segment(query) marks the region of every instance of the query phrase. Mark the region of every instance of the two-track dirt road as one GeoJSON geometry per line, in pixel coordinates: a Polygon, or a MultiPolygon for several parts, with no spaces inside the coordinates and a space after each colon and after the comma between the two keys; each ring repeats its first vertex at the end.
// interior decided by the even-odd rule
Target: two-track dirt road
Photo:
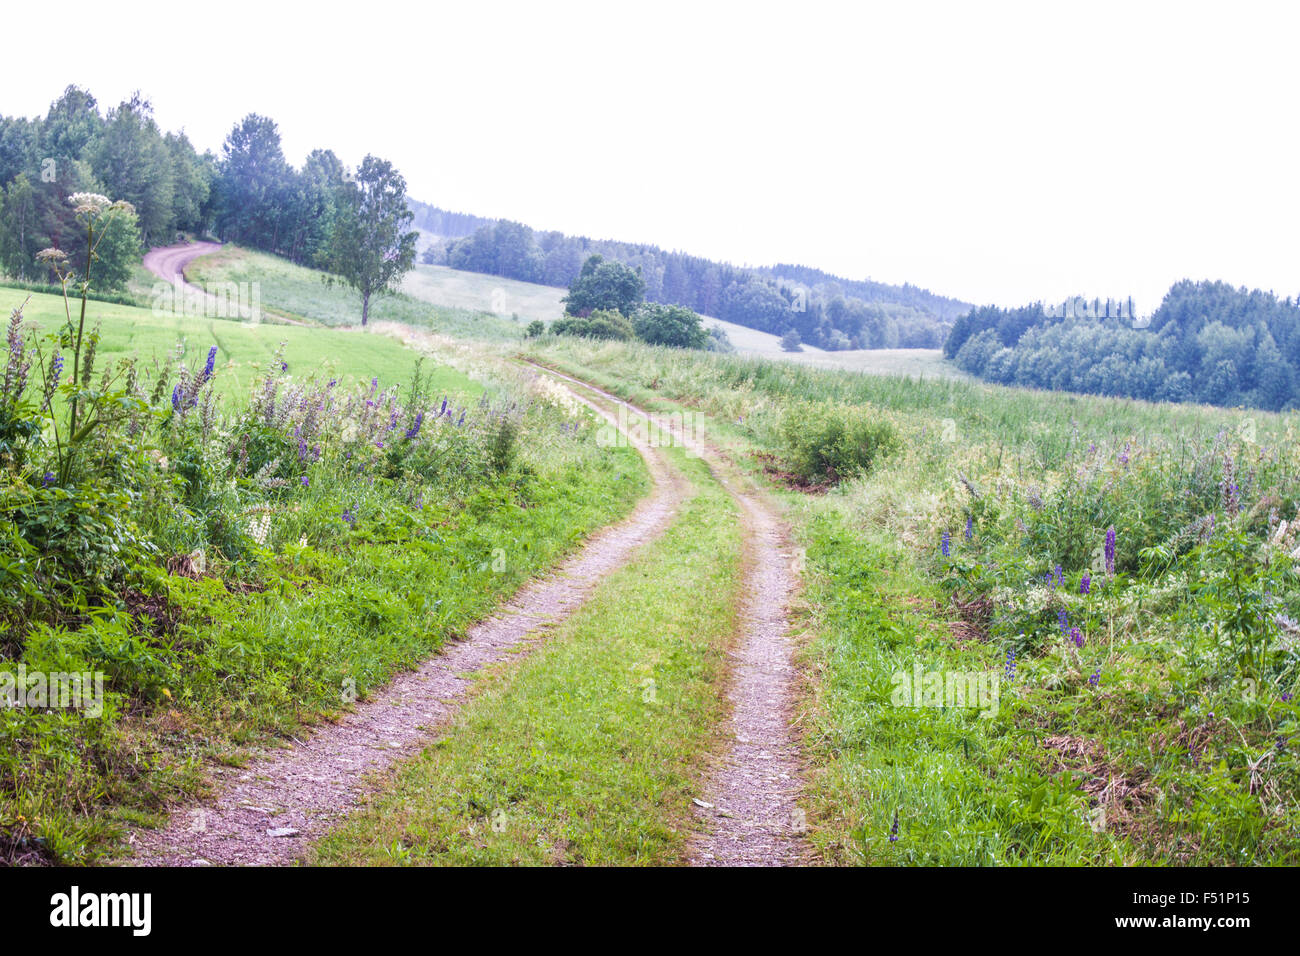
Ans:
{"type": "MultiPolygon", "coordinates": [[[[470,691],[473,672],[517,656],[520,647],[545,637],[554,624],[576,611],[604,577],[625,564],[672,523],[685,493],[685,482],[660,451],[633,434],[628,437],[645,460],[653,479],[653,490],[628,518],[601,532],[555,572],[524,587],[503,608],[414,671],[401,676],[339,720],[287,748],[272,751],[240,770],[223,770],[212,800],[178,810],[161,830],[137,829],[130,837],[136,865],[277,865],[299,861],[311,842],[330,830],[376,783],[376,775],[431,743],[470,691]]],[[[700,831],[692,842],[687,862],[708,865],[788,865],[803,861],[802,821],[795,803],[799,785],[798,745],[793,732],[794,673],[786,610],[795,585],[782,522],[762,495],[732,476],[710,448],[704,451],[718,479],[742,506],[746,530],[746,585],[728,689],[731,711],[728,746],[710,758],[710,772],[701,785],[700,831]]],[[[617,426],[611,407],[622,400],[548,370],[568,386],[578,398],[617,426]]],[[[183,268],[183,259],[164,256],[158,268],[183,268]]]]}

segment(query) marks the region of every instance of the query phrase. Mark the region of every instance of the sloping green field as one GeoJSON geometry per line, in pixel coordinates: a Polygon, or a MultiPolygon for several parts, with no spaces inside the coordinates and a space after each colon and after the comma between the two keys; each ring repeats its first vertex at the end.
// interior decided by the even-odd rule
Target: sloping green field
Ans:
{"type": "MultiPolygon", "coordinates": [[[[187,279],[194,283],[257,282],[262,306],[293,320],[328,326],[360,326],[361,304],[359,295],[345,286],[325,284],[325,273],[293,264],[281,258],[229,245],[217,252],[194,260],[186,270],[187,279]]],[[[483,311],[446,307],[401,293],[371,299],[370,322],[394,321],[439,333],[480,340],[505,341],[522,338],[522,325],[483,311]]]]}
{"type": "MultiPolygon", "coordinates": [[[[87,328],[101,324],[100,362],[136,354],[145,363],[170,361],[181,346],[186,363],[202,364],[212,344],[218,346],[219,387],[227,394],[245,393],[282,344],[284,360],[295,378],[313,373],[345,381],[366,381],[375,376],[387,385],[409,380],[417,356],[393,338],[368,333],[157,314],[148,309],[94,302],[88,304],[87,328]]],[[[52,335],[68,321],[63,300],[56,295],[36,294],[0,287],[0,302],[6,315],[26,301],[24,319],[52,335]]],[[[452,368],[440,367],[430,371],[432,389],[478,395],[482,388],[452,368]]],[[[72,316],[76,321],[78,302],[71,302],[72,316]]]]}
{"type": "Polygon", "coordinates": [[[401,289],[408,295],[420,300],[448,308],[491,313],[507,318],[516,317],[523,323],[533,320],[552,321],[563,315],[562,299],[566,293],[564,289],[432,265],[418,265],[406,276],[401,289]]]}

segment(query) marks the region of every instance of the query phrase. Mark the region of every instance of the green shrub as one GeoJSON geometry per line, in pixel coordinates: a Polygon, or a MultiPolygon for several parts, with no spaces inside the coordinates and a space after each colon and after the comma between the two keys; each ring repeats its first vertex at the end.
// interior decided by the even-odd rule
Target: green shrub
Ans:
{"type": "Polygon", "coordinates": [[[781,429],[787,462],[793,472],[808,482],[834,482],[868,473],[877,459],[898,449],[899,441],[895,427],[871,408],[824,402],[796,402],[787,407],[782,416],[781,429]]]}
{"type": "Polygon", "coordinates": [[[651,303],[646,303],[638,307],[633,317],[636,335],[648,344],[680,348],[703,349],[709,341],[709,335],[703,328],[700,316],[691,310],[680,306],[651,303]]]}
{"type": "Polygon", "coordinates": [[[565,316],[551,324],[551,331],[556,334],[606,340],[630,341],[636,336],[631,322],[619,312],[611,310],[597,310],[584,317],[580,316],[565,316]]]}

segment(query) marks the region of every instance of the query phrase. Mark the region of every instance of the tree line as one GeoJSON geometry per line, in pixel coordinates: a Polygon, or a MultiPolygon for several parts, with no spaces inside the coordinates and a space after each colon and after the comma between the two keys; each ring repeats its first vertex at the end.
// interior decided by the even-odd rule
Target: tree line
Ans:
{"type": "Polygon", "coordinates": [[[918,347],[939,348],[954,318],[970,306],[914,287],[846,280],[806,267],[780,266],[763,269],[743,268],[649,245],[569,236],[556,231],[538,231],[517,222],[499,220],[479,227],[469,236],[442,239],[424,251],[423,262],[554,286],[570,286],[593,254],[625,265],[641,273],[647,302],[682,306],[698,313],[779,335],[793,331],[801,341],[827,349],[918,347]]]}
{"type": "Polygon", "coordinates": [[[944,354],[969,373],[995,383],[1161,401],[1192,401],[1231,407],[1240,406],[1279,411],[1300,406],[1300,301],[1218,282],[1185,280],[1174,284],[1150,319],[1062,315],[1038,303],[1018,308],[977,307],[956,321],[944,345],[944,354]]]}

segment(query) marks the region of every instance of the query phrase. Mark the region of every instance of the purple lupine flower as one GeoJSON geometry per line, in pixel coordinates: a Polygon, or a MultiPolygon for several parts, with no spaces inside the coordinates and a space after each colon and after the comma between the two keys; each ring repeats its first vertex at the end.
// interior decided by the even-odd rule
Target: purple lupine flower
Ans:
{"type": "Polygon", "coordinates": [[[218,347],[214,345],[210,348],[202,375],[202,380],[205,381],[213,375],[215,366],[215,362],[218,351],[218,347]]]}
{"type": "Polygon", "coordinates": [[[1067,634],[1069,630],[1069,625],[1067,612],[1064,608],[1058,609],[1058,623],[1062,633],[1067,634]]]}
{"type": "Polygon", "coordinates": [[[448,401],[445,397],[442,401],[440,410],[437,417],[441,417],[447,413],[448,401]]]}
{"type": "Polygon", "coordinates": [[[49,487],[56,481],[56,477],[53,472],[48,471],[43,476],[42,481],[43,487],[49,487]]]}
{"type": "Polygon", "coordinates": [[[465,413],[463,410],[456,424],[459,427],[463,425],[465,420],[465,413]]]}
{"type": "Polygon", "coordinates": [[[1077,627],[1070,628],[1070,636],[1072,640],[1077,648],[1082,648],[1085,643],[1085,639],[1081,630],[1077,627]]]}
{"type": "Polygon", "coordinates": [[[1053,570],[1053,578],[1055,586],[1059,587],[1063,585],[1063,573],[1061,564],[1056,564],[1053,570]]]}
{"type": "Polygon", "coordinates": [[[174,389],[171,398],[171,403],[175,412],[180,412],[181,408],[182,388],[178,383],[174,389]]]}
{"type": "Polygon", "coordinates": [[[423,411],[418,412],[411,428],[407,430],[406,437],[409,441],[416,438],[420,431],[424,415],[423,411]]]}
{"type": "Polygon", "coordinates": [[[1105,558],[1106,572],[1108,576],[1113,575],[1115,570],[1116,531],[1113,525],[1107,529],[1105,544],[1105,558]]]}
{"type": "Polygon", "coordinates": [[[1084,572],[1081,579],[1080,590],[1081,595],[1088,596],[1090,592],[1091,577],[1088,572],[1084,572]]]}
{"type": "Polygon", "coordinates": [[[1004,677],[1007,682],[1014,682],[1016,675],[1016,656],[1015,647],[1010,647],[1007,652],[1004,668],[1004,677]]]}
{"type": "Polygon", "coordinates": [[[333,389],[337,384],[338,379],[331,379],[327,385],[327,389],[333,389]]]}
{"type": "Polygon", "coordinates": [[[350,526],[354,526],[357,519],[350,506],[344,509],[341,515],[341,520],[350,526]]]}
{"type": "Polygon", "coordinates": [[[974,534],[973,525],[973,520],[971,516],[968,516],[966,520],[965,536],[968,541],[973,539],[974,534]]]}
{"type": "Polygon", "coordinates": [[[895,811],[892,824],[889,835],[889,842],[893,843],[898,841],[899,835],[899,820],[897,811],[895,811]]]}
{"type": "Polygon", "coordinates": [[[950,533],[946,530],[942,532],[941,539],[941,551],[943,556],[947,558],[950,554],[950,533]]]}
{"type": "Polygon", "coordinates": [[[51,370],[51,390],[57,386],[59,381],[60,375],[64,365],[64,359],[61,353],[56,353],[53,360],[51,370]]]}
{"type": "Polygon", "coordinates": [[[287,372],[288,368],[287,362],[282,359],[280,364],[282,372],[287,372]]]}
{"type": "Polygon", "coordinates": [[[1127,468],[1129,461],[1129,455],[1130,443],[1126,442],[1123,450],[1118,457],[1119,462],[1127,468]]]}
{"type": "Polygon", "coordinates": [[[309,453],[309,450],[305,439],[298,435],[298,456],[300,463],[305,462],[309,453]]]}
{"type": "Polygon", "coordinates": [[[1100,678],[1099,667],[1089,678],[1089,683],[1093,688],[1099,686],[1100,678]]]}
{"type": "Polygon", "coordinates": [[[301,477],[301,483],[304,488],[309,487],[310,481],[308,476],[305,475],[301,477]]]}
{"type": "Polygon", "coordinates": [[[1285,692],[1281,694],[1281,700],[1284,702],[1290,702],[1293,696],[1290,692],[1285,692]]]}

